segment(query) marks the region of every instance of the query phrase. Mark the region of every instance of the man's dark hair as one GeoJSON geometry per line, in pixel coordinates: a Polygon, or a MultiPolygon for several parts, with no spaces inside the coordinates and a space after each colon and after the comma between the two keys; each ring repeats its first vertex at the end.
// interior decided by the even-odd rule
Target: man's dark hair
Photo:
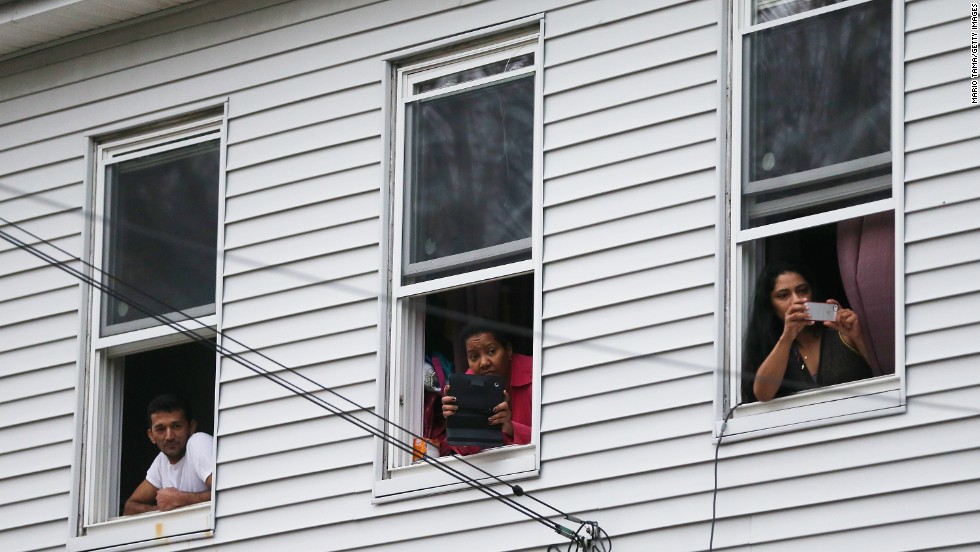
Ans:
{"type": "Polygon", "coordinates": [[[185,417],[188,422],[195,420],[189,401],[182,397],[177,395],[168,393],[160,395],[151,400],[147,407],[147,423],[148,427],[152,427],[152,415],[159,412],[170,412],[183,411],[185,417]]]}
{"type": "Polygon", "coordinates": [[[512,345],[510,337],[504,329],[502,324],[487,321],[485,322],[474,322],[467,325],[459,332],[458,340],[461,347],[465,352],[466,345],[466,341],[473,336],[484,333],[488,333],[494,336],[500,343],[506,347],[512,345]]]}

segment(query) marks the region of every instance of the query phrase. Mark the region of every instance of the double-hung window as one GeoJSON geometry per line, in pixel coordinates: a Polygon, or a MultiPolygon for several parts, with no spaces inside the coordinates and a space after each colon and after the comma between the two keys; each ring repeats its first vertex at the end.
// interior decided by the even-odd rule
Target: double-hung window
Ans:
{"type": "MultiPolygon", "coordinates": [[[[725,379],[724,413],[740,402],[725,436],[824,423],[840,417],[895,411],[903,404],[901,343],[896,343],[896,328],[900,328],[900,280],[896,281],[896,266],[901,269],[896,236],[900,236],[901,168],[901,64],[895,50],[901,47],[898,8],[889,0],[736,0],[734,10],[731,204],[729,313],[729,374],[725,379]],[[754,299],[773,290],[754,290],[764,271],[779,261],[807,269],[814,300],[833,299],[858,314],[869,372],[848,383],[822,384],[820,375],[806,374],[806,390],[760,403],[753,394],[753,381],[761,353],[769,352],[770,344],[760,347],[760,328],[770,322],[752,314],[772,304],[754,299]]],[[[807,368],[804,360],[786,368],[804,370],[832,377],[831,355],[822,349],[826,362],[807,368]]],[[[775,324],[781,333],[784,322],[780,318],[775,324]]]]}
{"type": "Polygon", "coordinates": [[[91,251],[93,278],[101,285],[93,287],[88,310],[89,355],[87,361],[82,457],[76,536],[68,543],[71,550],[85,550],[198,535],[213,529],[210,501],[165,513],[122,516],[123,504],[141,482],[159,450],[148,440],[146,406],[157,394],[175,393],[189,400],[199,431],[213,434],[217,359],[213,346],[218,326],[219,228],[223,116],[212,115],[137,134],[109,138],[96,144],[91,251]],[[189,335],[171,323],[176,322],[197,336],[189,335]]]}
{"type": "MultiPolygon", "coordinates": [[[[540,243],[540,66],[538,33],[523,30],[431,55],[414,55],[409,62],[392,63],[395,123],[392,180],[391,296],[386,373],[388,378],[387,415],[414,434],[435,437],[442,422],[439,390],[451,373],[465,373],[468,365],[457,335],[466,324],[488,323],[510,342],[515,353],[533,358],[533,382],[539,381],[536,331],[540,243]]],[[[374,490],[377,498],[411,495],[421,489],[451,489],[455,481],[427,465],[412,462],[412,455],[394,446],[385,446],[383,473],[374,490]]],[[[521,476],[537,470],[534,448],[536,428],[534,422],[531,442],[483,451],[468,457],[496,475],[521,476]]],[[[395,431],[398,440],[411,445],[412,436],[395,431]]]]}

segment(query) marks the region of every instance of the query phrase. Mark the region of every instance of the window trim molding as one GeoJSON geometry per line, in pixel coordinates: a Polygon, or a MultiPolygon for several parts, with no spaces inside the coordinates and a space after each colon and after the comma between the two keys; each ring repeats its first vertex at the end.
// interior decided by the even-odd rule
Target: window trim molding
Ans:
{"type": "MultiPolygon", "coordinates": [[[[101,297],[94,289],[83,284],[80,288],[79,330],[75,414],[75,438],[70,495],[69,532],[66,549],[73,551],[104,549],[130,550],[214,536],[216,487],[212,485],[210,501],[167,512],[158,512],[153,516],[120,517],[97,523],[86,523],[86,517],[90,515],[89,477],[92,442],[89,436],[89,428],[100,420],[90,407],[94,372],[105,369],[92,362],[96,353],[128,354],[146,348],[181,342],[180,333],[160,331],[164,326],[143,330],[139,340],[123,342],[121,334],[100,339],[98,326],[93,327],[101,307],[94,304],[101,297]],[[189,513],[202,522],[186,527],[183,532],[139,541],[129,541],[128,532],[114,529],[143,523],[152,518],[154,527],[162,519],[184,518],[189,513]],[[91,534],[92,527],[99,527],[99,535],[91,534]],[[206,520],[199,515],[200,510],[207,510],[206,520]]],[[[124,121],[97,128],[86,134],[83,213],[92,218],[101,207],[98,202],[100,155],[100,145],[112,142],[124,142],[127,136],[133,141],[170,132],[176,127],[206,120],[217,121],[219,146],[218,195],[215,295],[214,312],[201,320],[210,327],[190,329],[212,337],[220,330],[223,304],[224,262],[225,238],[223,230],[226,205],[226,180],[229,97],[194,103],[128,119],[124,121]]],[[[96,240],[95,221],[87,220],[82,229],[82,257],[96,266],[95,256],[102,246],[96,240]]],[[[214,418],[216,428],[218,423],[218,401],[222,362],[215,356],[214,418]]],[[[96,270],[83,265],[82,272],[90,278],[97,278],[96,270]]],[[[215,434],[214,445],[216,453],[218,439],[215,434]]],[[[214,473],[218,467],[215,453],[214,473]]]]}
{"type": "Polygon", "coordinates": [[[712,441],[734,442],[815,427],[903,413],[907,403],[907,382],[905,360],[905,306],[904,95],[905,5],[898,0],[892,0],[890,111],[891,198],[876,201],[744,230],[735,226],[742,217],[743,115],[747,100],[744,87],[743,41],[750,33],[866,3],[873,0],[850,0],[757,25],[742,24],[750,19],[750,0],[734,0],[721,8],[728,39],[722,46],[724,58],[720,63],[721,81],[730,85],[721,94],[724,110],[720,159],[725,162],[724,186],[730,200],[720,207],[721,220],[727,230],[721,233],[719,249],[725,255],[719,260],[721,278],[718,297],[720,313],[717,355],[720,368],[716,373],[715,421],[712,432],[712,441]],[[764,407],[754,404],[745,412],[736,410],[727,424],[723,423],[731,408],[738,404],[743,305],[747,304],[751,286],[736,284],[744,273],[745,245],[754,240],[869,214],[889,211],[895,212],[895,371],[893,375],[828,387],[770,401],[764,407]],[[881,401],[880,408],[859,406],[868,399],[881,401]],[[814,413],[801,419],[804,412],[814,413]]]}
{"type": "MultiPolygon", "coordinates": [[[[379,341],[378,402],[382,415],[389,415],[389,400],[398,384],[392,364],[396,358],[393,342],[397,329],[399,305],[410,297],[510,276],[533,273],[533,344],[534,374],[532,388],[532,435],[530,445],[511,447],[474,456],[479,463],[482,458],[497,458],[500,452],[522,466],[517,472],[500,475],[503,480],[525,479],[538,476],[540,469],[540,448],[542,360],[542,307],[543,211],[544,35],[544,13],[526,17],[441,39],[393,53],[383,59],[383,107],[384,133],[382,141],[383,176],[382,253],[385,266],[381,273],[381,291],[379,341]],[[534,94],[534,130],[532,142],[532,196],[531,259],[400,287],[396,283],[401,267],[401,245],[395,233],[401,231],[400,195],[397,163],[404,158],[396,151],[400,141],[397,137],[405,128],[400,116],[400,68],[413,65],[433,79],[436,75],[424,67],[427,62],[434,67],[453,58],[464,59],[483,48],[500,49],[502,44],[524,41],[534,34],[535,61],[532,69],[535,75],[534,94]]],[[[372,491],[374,504],[432,495],[469,488],[465,483],[432,486],[425,480],[442,473],[428,465],[413,465],[389,468],[389,445],[375,438],[375,481],[372,491]],[[399,470],[399,475],[392,477],[392,469],[399,470]]],[[[389,430],[388,425],[379,420],[378,429],[389,430]]]]}

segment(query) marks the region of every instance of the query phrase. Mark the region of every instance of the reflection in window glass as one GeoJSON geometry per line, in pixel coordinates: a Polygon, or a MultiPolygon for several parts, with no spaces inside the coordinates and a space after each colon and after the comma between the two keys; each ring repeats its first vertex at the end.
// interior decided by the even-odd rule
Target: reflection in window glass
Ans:
{"type": "Polygon", "coordinates": [[[747,72],[750,102],[747,113],[749,150],[747,160],[749,181],[761,180],[867,157],[890,150],[890,3],[886,0],[876,0],[869,3],[757,32],[747,37],[747,72]]]}
{"type": "MultiPolygon", "coordinates": [[[[132,297],[160,314],[215,303],[219,150],[218,140],[195,145],[111,165],[106,168],[107,193],[104,267],[114,278],[105,278],[106,285],[113,291],[132,297]],[[141,291],[161,302],[155,302],[139,295],[122,283],[136,284],[141,291]]],[[[103,294],[103,330],[110,326],[146,318],[146,314],[115,298],[103,294]]]]}
{"type": "MultiPolygon", "coordinates": [[[[406,257],[409,264],[436,260],[452,255],[475,252],[479,261],[479,250],[527,238],[531,236],[532,156],[534,85],[533,75],[502,83],[412,103],[409,107],[411,158],[408,171],[409,189],[406,206],[406,257]]],[[[453,263],[457,268],[450,273],[462,273],[459,263],[453,263]]]]}
{"type": "Polygon", "coordinates": [[[797,14],[842,2],[844,0],[755,0],[753,12],[753,23],[761,23],[797,14]]]}
{"type": "Polygon", "coordinates": [[[451,86],[515,70],[533,65],[534,59],[534,54],[527,54],[464,70],[416,84],[414,90],[416,94],[451,86]]]}

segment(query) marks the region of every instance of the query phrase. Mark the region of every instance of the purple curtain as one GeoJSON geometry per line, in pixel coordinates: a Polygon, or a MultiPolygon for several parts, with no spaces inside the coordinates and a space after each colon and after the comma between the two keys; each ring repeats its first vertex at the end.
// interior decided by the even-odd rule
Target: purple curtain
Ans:
{"type": "Polygon", "coordinates": [[[850,306],[859,316],[873,374],[876,376],[895,373],[894,345],[895,303],[894,214],[889,212],[839,222],[838,227],[838,258],[841,277],[850,306]]]}

